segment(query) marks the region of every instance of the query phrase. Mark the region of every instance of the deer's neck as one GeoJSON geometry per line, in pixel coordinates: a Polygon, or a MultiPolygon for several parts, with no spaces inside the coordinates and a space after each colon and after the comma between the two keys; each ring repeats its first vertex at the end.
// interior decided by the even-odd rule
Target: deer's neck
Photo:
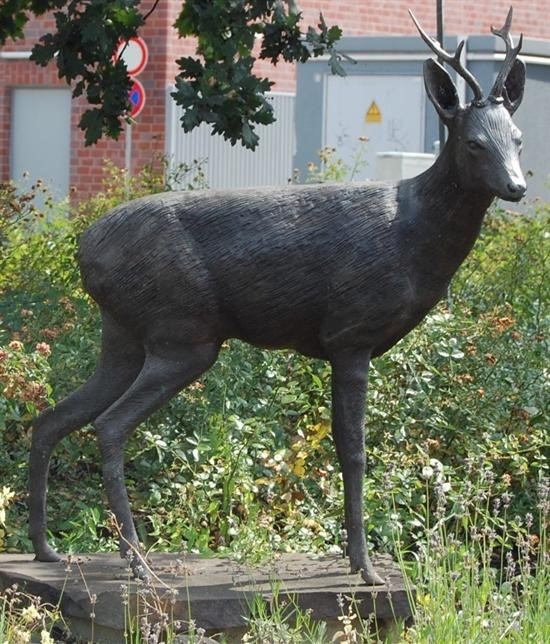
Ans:
{"type": "Polygon", "coordinates": [[[493,198],[491,194],[466,192],[460,186],[453,156],[452,146],[446,146],[432,167],[427,171],[415,178],[401,182],[397,189],[402,248],[412,268],[421,274],[432,276],[435,281],[447,283],[470,251],[479,234],[483,217],[493,198]]]}

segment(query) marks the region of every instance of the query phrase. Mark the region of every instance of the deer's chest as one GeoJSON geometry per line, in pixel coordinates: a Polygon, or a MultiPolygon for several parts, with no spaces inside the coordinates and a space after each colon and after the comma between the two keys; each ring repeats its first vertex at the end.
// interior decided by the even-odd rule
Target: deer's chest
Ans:
{"type": "Polygon", "coordinates": [[[444,294],[445,286],[420,287],[405,274],[395,272],[371,280],[368,289],[350,288],[345,295],[338,298],[331,308],[331,312],[322,325],[321,334],[321,342],[329,351],[350,346],[361,346],[371,348],[373,355],[379,355],[395,344],[419,323],[444,294]]]}

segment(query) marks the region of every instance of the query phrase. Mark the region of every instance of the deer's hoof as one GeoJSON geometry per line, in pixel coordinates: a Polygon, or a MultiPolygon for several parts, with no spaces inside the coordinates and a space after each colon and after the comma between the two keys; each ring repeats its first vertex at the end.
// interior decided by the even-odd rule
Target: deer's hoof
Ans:
{"type": "Polygon", "coordinates": [[[46,543],[44,546],[36,549],[35,554],[35,561],[44,562],[58,562],[62,560],[62,557],[52,548],[46,543]]]}
{"type": "Polygon", "coordinates": [[[360,573],[361,577],[366,584],[374,586],[385,585],[386,581],[379,575],[377,574],[369,560],[361,565],[352,565],[351,569],[352,573],[360,573]]]}
{"type": "Polygon", "coordinates": [[[362,569],[359,571],[364,582],[368,585],[378,586],[379,585],[384,585],[387,583],[373,570],[362,569]]]}

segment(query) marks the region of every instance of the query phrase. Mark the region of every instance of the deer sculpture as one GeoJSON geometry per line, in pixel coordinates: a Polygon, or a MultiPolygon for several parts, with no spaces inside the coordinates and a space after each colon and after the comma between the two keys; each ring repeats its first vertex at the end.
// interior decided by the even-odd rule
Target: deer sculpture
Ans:
{"type": "Polygon", "coordinates": [[[360,573],[367,584],[383,584],[369,559],[364,530],[362,491],[365,463],[364,429],[367,380],[370,360],[388,350],[420,322],[444,294],[451,278],[473,247],[485,213],[494,198],[518,202],[527,190],[519,162],[522,134],[510,119],[522,100],[526,71],[510,34],[512,9],[502,28],[491,30],[506,43],[505,59],[487,99],[476,80],[460,61],[464,41],[451,56],[414,21],[427,46],[469,84],[474,99],[463,107],[449,73],[431,58],[424,63],[424,82],[430,100],[448,128],[449,137],[434,165],[420,176],[392,184],[377,183],[304,185],[233,191],[174,192],[141,198],[116,208],[82,234],[78,255],[84,287],[100,307],[102,318],[102,348],[96,371],[84,385],[38,417],[33,428],[30,462],[30,534],[38,561],[54,561],[60,558],[46,540],[46,493],[50,456],[56,444],[69,433],[93,421],[101,455],[104,485],[111,509],[121,529],[121,556],[139,546],[124,479],[124,443],[142,421],[212,366],[225,339],[237,338],[262,348],[289,348],[308,356],[328,360],[332,368],[332,432],[344,482],[345,521],[351,570],[360,573]]]}

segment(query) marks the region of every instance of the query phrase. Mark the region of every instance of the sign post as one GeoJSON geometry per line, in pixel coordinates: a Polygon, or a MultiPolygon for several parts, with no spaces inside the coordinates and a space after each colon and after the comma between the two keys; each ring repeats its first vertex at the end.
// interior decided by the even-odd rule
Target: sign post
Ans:
{"type": "MultiPolygon", "coordinates": [[[[129,92],[129,99],[131,106],[129,115],[133,120],[140,114],[144,107],[146,99],[146,94],[142,83],[135,78],[138,75],[143,71],[147,64],[148,60],[148,49],[144,40],[139,37],[133,37],[126,41],[121,41],[118,46],[114,55],[115,60],[123,60],[126,65],[128,73],[133,82],[129,92]]],[[[125,163],[126,175],[128,180],[131,175],[132,155],[132,125],[126,122],[125,129],[125,163]]]]}

